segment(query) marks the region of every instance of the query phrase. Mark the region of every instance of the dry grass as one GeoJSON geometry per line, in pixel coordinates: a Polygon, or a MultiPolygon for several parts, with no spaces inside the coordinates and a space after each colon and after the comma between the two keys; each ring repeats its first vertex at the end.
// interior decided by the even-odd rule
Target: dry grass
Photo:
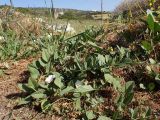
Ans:
{"type": "Polygon", "coordinates": [[[137,15],[141,14],[148,8],[149,2],[148,0],[126,0],[122,1],[120,5],[119,4],[115,10],[115,13],[122,13],[126,11],[130,11],[130,9],[133,15],[137,15]]]}
{"type": "Polygon", "coordinates": [[[11,12],[13,11],[9,8],[7,9],[6,8],[2,9],[3,13],[0,15],[4,16],[2,18],[2,28],[4,32],[7,32],[9,30],[14,31],[18,38],[19,37],[26,37],[32,33],[33,35],[37,36],[41,34],[42,25],[39,21],[33,20],[33,18],[31,16],[25,15],[24,14],[17,11],[11,12]]]}
{"type": "MultiPolygon", "coordinates": [[[[49,30],[49,31],[45,28],[47,28],[47,25],[57,25],[61,24],[63,25],[67,25],[68,21],[71,25],[71,27],[73,27],[77,33],[84,31],[84,30],[93,26],[100,26],[100,24],[101,22],[97,20],[69,20],[61,19],[55,20],[50,17],[51,18],[47,18],[43,16],[41,17],[38,16],[36,17],[44,20],[44,22],[38,21],[35,17],[35,16],[24,14],[20,12],[16,11],[12,12],[12,11],[13,10],[8,7],[4,7],[6,8],[0,9],[3,11],[0,18],[2,18],[2,24],[0,25],[5,33],[6,32],[9,30],[13,31],[19,39],[20,38],[26,38],[29,36],[34,36],[36,37],[43,36],[44,33],[48,33],[52,31],[49,30]],[[10,14],[11,11],[12,13],[10,14]]],[[[52,32],[54,32],[53,30],[52,32]]]]}

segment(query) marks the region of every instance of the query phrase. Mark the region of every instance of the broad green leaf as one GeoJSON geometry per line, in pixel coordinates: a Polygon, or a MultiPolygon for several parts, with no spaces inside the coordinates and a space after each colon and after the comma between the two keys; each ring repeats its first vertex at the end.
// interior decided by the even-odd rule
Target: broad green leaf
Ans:
{"type": "Polygon", "coordinates": [[[39,83],[39,86],[44,89],[48,89],[49,87],[48,88],[49,84],[39,83]]]}
{"type": "Polygon", "coordinates": [[[54,53],[54,58],[55,60],[59,58],[58,52],[56,50],[54,53]]]}
{"type": "Polygon", "coordinates": [[[124,92],[128,93],[132,93],[133,91],[134,85],[135,85],[134,81],[128,81],[125,85],[125,91],[124,92]]]}
{"type": "Polygon", "coordinates": [[[98,54],[98,61],[100,66],[104,65],[106,61],[105,57],[102,55],[98,54]]]}
{"type": "Polygon", "coordinates": [[[40,67],[37,61],[34,61],[30,64],[28,65],[31,66],[37,69],[38,68],[40,67]]]}
{"type": "Polygon", "coordinates": [[[110,59],[110,56],[109,55],[105,55],[105,59],[106,63],[108,63],[110,59]]]}
{"type": "Polygon", "coordinates": [[[94,91],[94,90],[91,85],[81,85],[83,86],[78,86],[80,87],[76,88],[74,92],[83,93],[94,91]]]}
{"type": "Polygon", "coordinates": [[[47,75],[50,71],[51,66],[51,62],[48,62],[45,67],[46,69],[46,70],[47,75]]]}
{"type": "Polygon", "coordinates": [[[115,81],[115,79],[112,75],[108,74],[106,74],[104,75],[106,82],[107,82],[111,84],[113,84],[113,81],[115,81]]]}
{"type": "Polygon", "coordinates": [[[47,99],[44,99],[41,103],[41,108],[43,112],[46,112],[51,109],[52,105],[47,99]]]}
{"type": "Polygon", "coordinates": [[[119,95],[115,101],[115,102],[117,106],[119,111],[120,111],[124,110],[121,108],[124,106],[123,102],[124,98],[124,95],[120,94],[122,95],[119,95]]]}
{"type": "Polygon", "coordinates": [[[142,45],[141,45],[143,49],[147,51],[148,52],[152,50],[153,48],[150,42],[146,41],[142,41],[142,45]]]}
{"type": "Polygon", "coordinates": [[[81,97],[80,93],[73,93],[73,96],[76,98],[80,98],[81,97]]]}
{"type": "Polygon", "coordinates": [[[146,68],[148,71],[148,72],[152,72],[152,71],[151,67],[147,65],[146,68]]]}
{"type": "Polygon", "coordinates": [[[125,93],[123,102],[126,106],[128,104],[132,101],[134,94],[134,90],[133,92],[134,85],[135,85],[133,81],[129,81],[124,85],[126,86],[122,89],[122,93],[123,91],[125,93]]]}
{"type": "Polygon", "coordinates": [[[124,57],[126,52],[124,48],[122,46],[121,48],[118,46],[117,46],[120,52],[120,59],[122,59],[124,57]]]}
{"type": "Polygon", "coordinates": [[[33,79],[37,79],[38,78],[40,74],[38,70],[37,71],[37,67],[36,69],[31,63],[28,67],[29,72],[30,72],[32,80],[33,79]]]}
{"type": "Polygon", "coordinates": [[[153,91],[155,88],[155,83],[149,83],[148,86],[149,91],[153,91]]]}
{"type": "Polygon", "coordinates": [[[53,72],[51,73],[57,77],[55,78],[62,78],[61,74],[57,72],[53,72]]]}
{"type": "Polygon", "coordinates": [[[28,84],[18,84],[19,89],[23,91],[28,93],[32,93],[36,91],[35,90],[27,85],[28,84]]]}
{"type": "Polygon", "coordinates": [[[160,32],[160,23],[155,22],[154,27],[155,25],[155,32],[160,32]]]}
{"type": "Polygon", "coordinates": [[[26,98],[21,98],[18,103],[18,106],[25,105],[31,102],[32,100],[31,96],[27,96],[26,98]]]}
{"type": "Polygon", "coordinates": [[[151,108],[149,106],[146,110],[146,117],[149,117],[151,114],[151,108]]]}
{"type": "Polygon", "coordinates": [[[40,92],[35,92],[31,94],[32,97],[36,99],[39,99],[46,98],[46,95],[40,92]]]}
{"type": "Polygon", "coordinates": [[[24,99],[22,99],[18,102],[18,106],[25,105],[26,105],[32,101],[28,101],[24,99]]]}
{"type": "Polygon", "coordinates": [[[96,117],[92,110],[91,111],[87,111],[86,113],[86,117],[90,120],[94,119],[96,117]]]}
{"type": "Polygon", "coordinates": [[[116,90],[117,88],[120,89],[121,87],[120,81],[115,78],[111,75],[110,74],[106,74],[104,75],[106,82],[107,82],[113,85],[116,90]]]}
{"type": "Polygon", "coordinates": [[[150,58],[149,59],[150,63],[152,64],[156,64],[156,61],[154,59],[150,58]]]}
{"type": "Polygon", "coordinates": [[[42,59],[41,58],[38,60],[40,64],[42,67],[46,66],[47,63],[42,59]]]}
{"type": "Polygon", "coordinates": [[[54,80],[54,84],[61,89],[63,86],[64,88],[64,85],[61,79],[62,78],[57,78],[54,80]]]}
{"type": "Polygon", "coordinates": [[[81,106],[81,99],[80,98],[76,98],[75,101],[75,106],[76,110],[81,110],[82,109],[81,106]]]}
{"type": "Polygon", "coordinates": [[[46,62],[48,62],[50,58],[50,56],[47,50],[45,49],[43,49],[42,54],[42,59],[46,62]]]}
{"type": "Polygon", "coordinates": [[[125,98],[123,102],[125,105],[129,105],[127,104],[131,103],[132,99],[133,99],[134,93],[127,93],[125,96],[125,98]]]}
{"type": "Polygon", "coordinates": [[[155,22],[154,24],[155,20],[151,10],[148,14],[147,21],[149,27],[153,32],[154,30],[154,26],[155,22]]]}
{"type": "Polygon", "coordinates": [[[63,97],[63,95],[73,91],[75,89],[71,86],[66,86],[68,87],[64,89],[60,92],[60,96],[61,94],[63,97]]]}
{"type": "Polygon", "coordinates": [[[34,88],[32,89],[37,90],[39,86],[38,82],[30,78],[28,82],[29,87],[34,88]]]}

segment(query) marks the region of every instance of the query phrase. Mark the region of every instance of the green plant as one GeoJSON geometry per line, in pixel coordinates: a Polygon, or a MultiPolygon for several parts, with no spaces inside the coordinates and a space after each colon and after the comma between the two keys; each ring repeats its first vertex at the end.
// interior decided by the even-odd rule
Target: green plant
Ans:
{"type": "MultiPolygon", "coordinates": [[[[121,48],[117,46],[117,51],[111,52],[107,50],[103,50],[100,46],[97,45],[95,38],[103,32],[102,30],[96,31],[93,28],[77,35],[68,39],[64,40],[64,37],[60,37],[59,39],[54,39],[52,43],[47,46],[43,45],[42,55],[39,59],[28,66],[28,70],[30,71],[30,77],[27,84],[20,84],[19,87],[21,90],[28,94],[28,96],[24,98],[20,101],[19,105],[31,103],[33,104],[40,105],[43,112],[50,110],[55,110],[56,102],[62,99],[66,99],[75,105],[74,110],[82,112],[81,113],[83,117],[86,112],[86,116],[88,119],[95,118],[94,113],[97,110],[93,108],[95,108],[103,102],[103,98],[98,95],[97,93],[101,88],[109,83],[114,85],[114,89],[121,88],[120,81],[110,76],[110,66],[123,66],[124,64],[128,64],[132,61],[129,58],[129,51],[126,49],[121,47],[121,48]],[[90,107],[87,105],[91,105],[90,107]],[[91,82],[88,81],[91,80],[91,82]]],[[[58,113],[60,114],[64,108],[59,108],[58,113]]]]}
{"type": "Polygon", "coordinates": [[[149,37],[150,41],[144,40],[146,41],[142,41],[142,48],[146,50],[149,55],[153,50],[154,52],[155,57],[157,60],[156,50],[155,52],[155,47],[159,41],[160,31],[160,25],[159,21],[157,21],[155,16],[154,15],[154,11],[148,10],[147,13],[148,17],[147,15],[147,22],[149,30],[150,38],[149,37]]]}
{"type": "Polygon", "coordinates": [[[142,120],[148,120],[152,118],[150,118],[151,114],[151,109],[149,108],[147,108],[143,111],[141,111],[138,107],[134,109],[130,109],[131,119],[132,120],[136,120],[138,117],[142,120]],[[141,112],[141,113],[140,114],[140,112],[141,112]],[[140,116],[139,117],[139,115],[140,115],[140,116]]]}
{"type": "Polygon", "coordinates": [[[32,55],[37,52],[39,51],[37,50],[36,49],[34,45],[30,46],[32,45],[29,45],[30,41],[26,41],[28,42],[21,40],[19,40],[16,36],[13,31],[8,31],[10,30],[6,31],[6,33],[2,32],[0,33],[3,37],[4,35],[4,40],[2,41],[0,41],[1,45],[0,43],[0,59],[1,61],[5,61],[10,59],[15,60],[17,60],[21,58],[26,58],[31,55],[32,55]],[[31,47],[28,47],[29,46],[31,47]]]}
{"type": "MultiPolygon", "coordinates": [[[[72,37],[65,39],[64,35],[55,37],[55,39],[53,35],[51,39],[46,40],[46,38],[41,39],[37,44],[40,45],[39,49],[42,50],[41,57],[37,60],[28,65],[28,69],[30,73],[30,76],[27,83],[19,84],[19,88],[26,93],[27,97],[21,99],[18,105],[30,104],[36,106],[40,106],[41,110],[46,113],[49,111],[53,111],[57,114],[67,117],[73,117],[69,114],[74,112],[75,118],[86,119],[100,119],[98,120],[104,119],[108,120],[112,119],[114,120],[123,119],[127,116],[128,118],[135,119],[148,119],[151,115],[151,109],[147,109],[140,111],[140,116],[137,112],[139,108],[134,109],[130,107],[134,99],[135,81],[124,82],[122,76],[116,76],[113,72],[113,68],[116,69],[122,68],[134,65],[139,65],[141,64],[136,57],[133,57],[129,48],[125,48],[118,45],[114,47],[112,51],[102,48],[97,41],[96,38],[104,33],[103,29],[97,30],[93,29],[89,29],[84,32],[78,34],[72,37]],[[114,110],[109,110],[110,112],[102,105],[105,103],[105,99],[100,93],[100,91],[104,91],[111,87],[116,94],[117,94],[116,99],[112,106],[114,110]],[[102,106],[103,111],[99,112],[99,110],[102,106]]],[[[150,47],[148,41],[142,42],[142,46],[146,51],[147,54],[151,53],[153,50],[151,45],[150,47]]],[[[153,19],[148,17],[148,26],[150,29],[151,34],[154,34],[155,34],[155,28],[150,24],[153,24],[153,19]]],[[[147,88],[151,91],[156,87],[150,83],[147,88]]],[[[153,39],[153,35],[149,36],[153,39]]],[[[150,61],[154,61],[150,59],[150,61]]]]}

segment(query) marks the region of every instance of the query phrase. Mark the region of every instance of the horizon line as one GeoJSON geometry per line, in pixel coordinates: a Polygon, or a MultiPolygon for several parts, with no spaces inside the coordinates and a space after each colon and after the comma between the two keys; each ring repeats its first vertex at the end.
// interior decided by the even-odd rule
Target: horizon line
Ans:
{"type": "MultiPolygon", "coordinates": [[[[53,9],[64,9],[73,10],[86,11],[99,12],[101,12],[101,10],[88,10],[90,9],[86,10],[82,9],[68,8],[64,8],[62,7],[63,8],[55,7],[53,9]]],[[[32,8],[48,8],[52,9],[53,8],[51,7],[41,7],[43,6],[36,7],[31,6],[33,7],[31,7],[27,6],[29,7],[25,6],[27,7],[21,6],[15,6],[13,5],[14,8],[29,8],[27,9],[32,8]]],[[[108,10],[103,10],[103,12],[113,12],[115,10],[110,10],[106,11],[108,10]]],[[[4,4],[2,5],[1,3],[0,6],[10,6],[12,5],[4,4]]]]}

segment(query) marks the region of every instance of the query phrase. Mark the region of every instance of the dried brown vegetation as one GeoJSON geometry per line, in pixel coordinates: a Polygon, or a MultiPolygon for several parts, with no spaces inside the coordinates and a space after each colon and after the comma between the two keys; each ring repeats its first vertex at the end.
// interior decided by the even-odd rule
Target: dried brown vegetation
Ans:
{"type": "Polygon", "coordinates": [[[23,13],[16,11],[15,10],[8,7],[5,8],[0,11],[2,11],[0,17],[2,20],[1,27],[2,25],[2,30],[5,32],[9,30],[14,31],[17,36],[18,37],[23,38],[21,37],[26,37],[32,34],[32,35],[36,36],[40,36],[40,35],[42,32],[42,23],[37,20],[33,19],[32,16],[26,15],[23,14],[23,13]]]}
{"type": "MultiPolygon", "coordinates": [[[[132,17],[136,17],[142,14],[145,14],[146,10],[151,7],[149,5],[150,0],[125,0],[123,1],[122,1],[120,5],[118,5],[114,12],[116,13],[114,14],[123,14],[123,15],[127,14],[131,14],[132,17]],[[130,12],[132,13],[129,13],[130,12]]],[[[155,9],[158,9],[159,4],[160,6],[160,1],[158,0],[156,0],[156,1],[153,6],[155,9]]]]}
{"type": "Polygon", "coordinates": [[[118,8],[115,9],[115,12],[119,14],[119,13],[123,13],[123,12],[131,10],[132,14],[139,15],[141,13],[143,13],[143,10],[147,9],[149,4],[148,5],[149,1],[150,0],[126,0],[122,1],[120,5],[116,7],[118,8]]]}

